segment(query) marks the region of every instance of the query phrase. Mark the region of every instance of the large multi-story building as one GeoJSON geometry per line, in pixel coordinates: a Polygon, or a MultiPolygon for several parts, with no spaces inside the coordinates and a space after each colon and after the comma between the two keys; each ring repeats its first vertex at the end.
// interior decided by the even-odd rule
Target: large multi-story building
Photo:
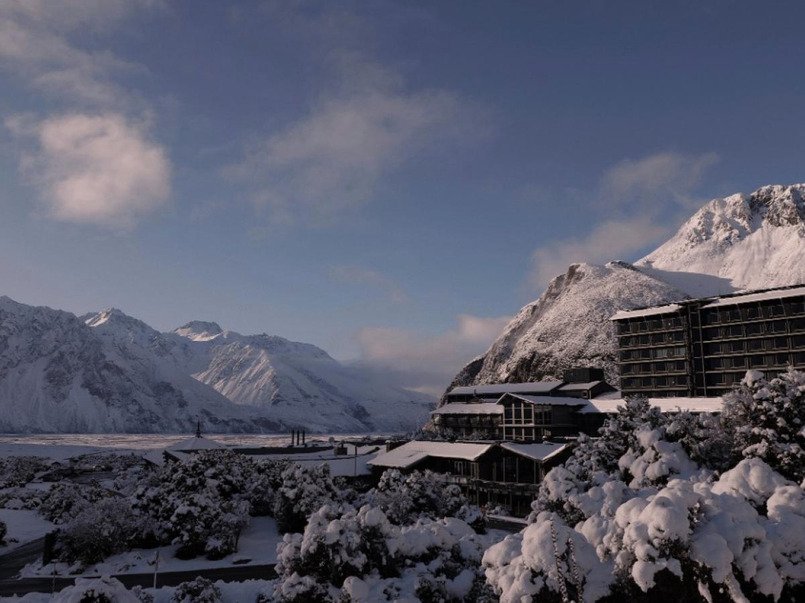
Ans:
{"type": "Polygon", "coordinates": [[[756,369],[773,376],[792,367],[805,370],[805,285],[682,301],[672,304],[619,312],[611,318],[616,324],[621,392],[625,395],[640,394],[655,397],[710,397],[723,395],[742,379],[747,370],[756,369]]]}

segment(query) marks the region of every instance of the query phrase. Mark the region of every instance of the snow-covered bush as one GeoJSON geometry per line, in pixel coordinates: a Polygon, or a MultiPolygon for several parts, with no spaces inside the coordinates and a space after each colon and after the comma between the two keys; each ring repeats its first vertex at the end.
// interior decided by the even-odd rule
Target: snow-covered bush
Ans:
{"type": "Polygon", "coordinates": [[[489,548],[485,553],[482,560],[487,580],[503,603],[526,601],[595,601],[608,594],[613,580],[611,562],[601,562],[597,556],[595,550],[582,534],[568,527],[557,514],[542,512],[534,523],[518,534],[508,536],[502,541],[489,548]]]}
{"type": "Polygon", "coordinates": [[[287,461],[262,461],[257,463],[254,473],[249,485],[248,496],[251,506],[251,515],[256,516],[268,516],[273,515],[276,502],[276,494],[282,483],[282,473],[288,466],[287,461]]]}
{"type": "MultiPolygon", "coordinates": [[[[594,592],[584,586],[585,601],[605,596],[612,600],[685,600],[698,601],[763,600],[795,600],[805,584],[805,491],[758,458],[746,458],[730,469],[726,467],[731,438],[711,416],[695,417],[683,413],[663,418],[640,401],[633,402],[603,428],[599,440],[583,438],[569,461],[545,475],[526,533],[546,540],[550,522],[562,539],[574,541],[577,558],[581,548],[593,551],[601,565],[613,573],[614,579],[594,592]],[[561,536],[561,525],[584,538],[581,544],[575,535],[561,536]]],[[[527,550],[524,538],[499,545],[486,559],[487,577],[504,601],[529,593],[564,601],[573,598],[572,590],[580,583],[548,579],[550,570],[567,577],[568,564],[561,564],[561,550],[552,565],[535,549],[527,550]]]]}
{"type": "Polygon", "coordinates": [[[193,580],[181,583],[176,589],[171,599],[172,603],[218,603],[221,599],[221,590],[211,581],[203,577],[199,576],[193,580]]]}
{"type": "Polygon", "coordinates": [[[0,458],[0,488],[16,487],[23,486],[30,482],[39,473],[45,471],[48,467],[48,462],[44,459],[34,456],[8,456],[10,457],[0,458]]]}
{"type": "Polygon", "coordinates": [[[41,497],[42,493],[40,491],[22,487],[23,488],[9,488],[0,490],[0,508],[20,510],[21,509],[32,510],[38,509],[41,504],[41,497]]]}
{"type": "Polygon", "coordinates": [[[768,381],[760,371],[748,371],[739,388],[724,397],[723,423],[733,442],[733,452],[739,458],[759,458],[783,475],[798,482],[805,478],[805,372],[790,370],[768,381]]]}
{"type": "Polygon", "coordinates": [[[280,576],[273,593],[275,600],[285,602],[319,601],[334,602],[345,600],[359,602],[406,600],[437,601],[483,600],[484,587],[479,565],[483,547],[473,529],[459,519],[447,518],[436,521],[426,518],[419,519],[413,525],[399,526],[392,524],[380,509],[366,505],[360,509],[325,506],[312,514],[303,534],[286,534],[278,549],[277,571],[280,576]]]}
{"type": "Polygon", "coordinates": [[[96,485],[85,486],[69,482],[59,482],[51,487],[42,497],[39,512],[42,516],[56,524],[64,523],[75,517],[85,508],[96,503],[110,494],[96,485]]]}
{"type": "Polygon", "coordinates": [[[483,516],[477,507],[471,507],[458,485],[448,483],[441,475],[428,471],[403,474],[397,469],[389,469],[382,474],[376,487],[364,495],[363,500],[367,503],[381,508],[391,522],[400,525],[410,524],[420,517],[428,517],[435,519],[446,517],[457,517],[473,525],[479,531],[483,531],[484,523],[483,516]]]}
{"type": "Polygon", "coordinates": [[[255,463],[229,450],[215,450],[194,454],[186,461],[167,464],[155,475],[138,488],[132,497],[134,508],[146,518],[146,535],[150,535],[156,543],[172,543],[180,545],[177,555],[183,558],[191,558],[203,553],[210,558],[219,558],[236,550],[240,533],[247,524],[251,506],[249,501],[255,468],[255,463]]]}
{"type": "Polygon", "coordinates": [[[52,602],[57,603],[141,603],[140,599],[133,593],[127,590],[123,584],[115,578],[104,577],[91,579],[77,578],[75,584],[62,590],[53,597],[52,602]]]}
{"type": "Polygon", "coordinates": [[[288,466],[281,474],[281,485],[276,493],[274,513],[280,532],[298,532],[304,529],[310,515],[325,505],[337,503],[340,499],[339,493],[331,480],[329,465],[325,464],[317,466],[304,466],[295,463],[288,466]]]}
{"type": "Polygon", "coordinates": [[[144,530],[144,523],[142,517],[132,509],[128,500],[120,498],[108,498],[85,507],[72,519],[64,524],[58,535],[57,547],[60,560],[71,562],[78,560],[86,565],[98,562],[116,553],[124,551],[140,541],[144,530]]]}

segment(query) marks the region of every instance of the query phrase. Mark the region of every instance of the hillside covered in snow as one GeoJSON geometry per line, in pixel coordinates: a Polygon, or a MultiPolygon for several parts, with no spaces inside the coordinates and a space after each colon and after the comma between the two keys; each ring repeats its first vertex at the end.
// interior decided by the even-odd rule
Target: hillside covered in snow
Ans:
{"type": "Polygon", "coordinates": [[[635,263],[611,262],[603,266],[573,263],[565,274],[556,277],[538,299],[522,308],[484,355],[472,361],[459,372],[450,387],[483,383],[529,381],[560,376],[562,370],[576,364],[603,367],[612,383],[616,377],[614,337],[609,319],[616,310],[660,304],[686,298],[721,294],[735,291],[805,283],[805,183],[789,186],[774,185],[762,187],[750,195],[738,194],[708,202],[678,229],[677,233],[655,250],[635,263]]]}
{"type": "Polygon", "coordinates": [[[216,323],[192,322],[170,333],[162,333],[114,308],[81,317],[44,307],[31,307],[2,296],[0,300],[0,432],[189,432],[200,420],[208,432],[279,432],[294,428],[320,432],[404,431],[414,429],[424,421],[433,401],[427,396],[387,385],[357,369],[343,366],[318,347],[267,335],[246,336],[221,329],[216,323]]]}

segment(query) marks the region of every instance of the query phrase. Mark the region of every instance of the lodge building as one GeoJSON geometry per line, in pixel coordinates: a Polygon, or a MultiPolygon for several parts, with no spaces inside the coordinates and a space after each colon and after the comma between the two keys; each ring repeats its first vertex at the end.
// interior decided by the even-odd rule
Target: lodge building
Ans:
{"type": "Polygon", "coordinates": [[[653,397],[698,396],[706,397],[720,396],[732,389],[749,369],[757,369],[772,377],[790,367],[805,370],[805,285],[681,301],[673,304],[619,312],[612,317],[616,327],[621,392],[625,395],[640,394],[653,397]]]}

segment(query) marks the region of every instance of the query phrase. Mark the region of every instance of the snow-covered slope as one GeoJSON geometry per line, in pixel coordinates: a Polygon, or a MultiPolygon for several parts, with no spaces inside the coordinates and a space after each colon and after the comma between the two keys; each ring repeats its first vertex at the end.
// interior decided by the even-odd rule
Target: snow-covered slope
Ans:
{"type": "Polygon", "coordinates": [[[774,185],[762,187],[750,195],[737,194],[721,199],[712,200],[690,218],[671,239],[635,264],[639,268],[688,291],[691,295],[702,296],[744,289],[755,289],[805,283],[805,183],[789,186],[774,185]]]}
{"type": "Polygon", "coordinates": [[[261,413],[283,423],[320,431],[350,431],[414,429],[423,423],[434,402],[428,396],[390,386],[359,370],[343,366],[318,347],[264,334],[247,336],[230,331],[222,331],[209,323],[192,322],[174,331],[175,340],[183,341],[183,346],[174,350],[174,356],[200,381],[212,387],[238,405],[259,409],[261,413]]]}
{"type": "Polygon", "coordinates": [[[544,295],[521,310],[487,352],[464,367],[449,386],[485,383],[537,380],[559,375],[561,369],[573,365],[603,366],[611,382],[615,383],[615,343],[609,318],[617,310],[663,303],[685,298],[719,294],[742,289],[754,289],[805,283],[805,184],[789,186],[766,186],[749,195],[738,194],[711,201],[686,221],[672,238],[632,266],[622,262],[598,266],[574,263],[565,275],[554,278],[544,295]]]}
{"type": "Polygon", "coordinates": [[[610,377],[615,378],[614,351],[614,334],[609,319],[618,309],[664,303],[686,297],[684,292],[640,272],[625,262],[613,262],[603,266],[572,264],[566,273],[553,279],[545,293],[537,300],[522,308],[483,357],[467,366],[457,377],[453,385],[479,383],[510,382],[539,380],[550,377],[561,377],[562,370],[574,366],[603,366],[610,377]]]}
{"type": "Polygon", "coordinates": [[[70,313],[20,304],[3,296],[0,300],[0,432],[36,431],[55,432],[166,432],[189,431],[199,419],[209,428],[231,431],[255,431],[255,427],[243,411],[216,392],[166,365],[140,345],[148,340],[147,326],[114,310],[96,318],[94,329],[70,313]],[[123,346],[107,332],[119,321],[128,321],[132,339],[140,339],[137,345],[123,346]]]}
{"type": "Polygon", "coordinates": [[[318,347],[267,335],[245,336],[222,330],[216,323],[192,322],[171,333],[162,333],[114,308],[79,318],[67,312],[23,305],[4,297],[0,299],[0,432],[189,432],[200,419],[208,431],[240,432],[245,431],[277,432],[293,428],[324,432],[395,431],[412,429],[422,424],[433,404],[429,397],[389,386],[352,368],[344,367],[318,347]]]}

